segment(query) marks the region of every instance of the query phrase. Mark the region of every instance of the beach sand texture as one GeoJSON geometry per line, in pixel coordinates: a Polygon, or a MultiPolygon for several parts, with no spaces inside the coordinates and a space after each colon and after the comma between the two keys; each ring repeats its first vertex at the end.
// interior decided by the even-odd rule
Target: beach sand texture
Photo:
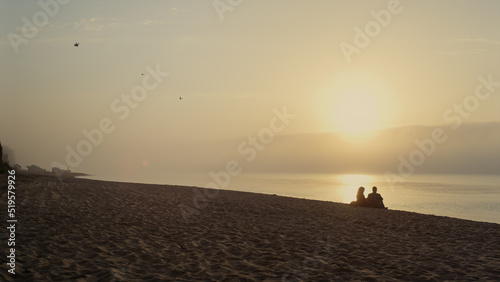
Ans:
{"type": "Polygon", "coordinates": [[[67,179],[61,183],[54,177],[17,174],[16,185],[16,215],[18,220],[16,232],[16,277],[7,272],[6,185],[6,181],[2,181],[2,208],[5,219],[1,233],[2,261],[0,280],[15,281],[303,281],[443,281],[447,280],[488,281],[500,281],[500,225],[399,211],[352,207],[344,204],[223,190],[195,210],[193,202],[197,194],[189,187],[109,182],[80,179],[67,179]],[[194,209],[183,217],[180,206],[194,209]]]}

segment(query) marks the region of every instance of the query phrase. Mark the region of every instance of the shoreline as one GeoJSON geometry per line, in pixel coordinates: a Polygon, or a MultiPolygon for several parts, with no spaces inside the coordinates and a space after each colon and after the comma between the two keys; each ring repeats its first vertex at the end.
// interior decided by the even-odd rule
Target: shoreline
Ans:
{"type": "MultiPolygon", "coordinates": [[[[463,210],[453,209],[455,206],[449,206],[440,210],[435,208],[429,209],[430,208],[419,209],[415,207],[418,205],[408,206],[408,203],[402,204],[396,200],[395,202],[387,202],[388,198],[388,188],[386,187],[385,191],[381,189],[382,196],[385,198],[385,202],[389,209],[403,211],[412,212],[422,214],[448,217],[452,218],[468,220],[480,222],[493,223],[500,224],[500,219],[496,219],[490,216],[486,216],[476,212],[472,214],[466,214],[463,210]]],[[[297,195],[293,193],[288,193],[281,191],[281,188],[274,189],[272,188],[267,191],[258,191],[263,189],[244,188],[240,188],[246,186],[236,186],[239,184],[234,184],[235,186],[222,189],[220,190],[237,191],[262,194],[267,195],[276,195],[295,198],[330,202],[348,204],[355,199],[356,189],[352,188],[352,196],[349,200],[341,201],[338,199],[322,199],[316,196],[310,196],[297,195]]],[[[152,181],[148,182],[108,179],[93,175],[85,175],[83,179],[105,181],[143,184],[158,185],[168,185],[192,187],[202,187],[199,189],[207,189],[202,186],[198,186],[191,184],[180,183],[176,184],[166,182],[164,183],[152,181]]],[[[445,184],[450,185],[454,183],[443,182],[437,181],[439,182],[415,182],[416,184],[427,186],[438,184],[439,185],[445,184]]],[[[258,174],[252,173],[250,174],[244,174],[245,177],[256,177],[260,181],[259,177],[266,176],[266,174],[258,174]]],[[[289,177],[294,175],[282,174],[281,177],[289,177]]],[[[318,174],[319,178],[326,175],[331,176],[330,174],[318,174]]],[[[189,175],[200,176],[205,174],[187,174],[189,175]]],[[[492,186],[489,184],[481,184],[478,186],[492,186]]],[[[419,178],[429,176],[427,175],[418,175],[419,178]]],[[[312,174],[301,174],[310,177],[312,174]]],[[[498,177],[495,175],[486,175],[492,177],[498,177]]],[[[452,175],[443,175],[448,178],[452,175]]],[[[460,186],[465,184],[456,184],[460,186]]]]}
{"type": "MultiPolygon", "coordinates": [[[[16,281],[43,280],[124,280],[129,281],[152,280],[208,280],[281,281],[358,280],[381,281],[410,280],[495,280],[500,278],[500,250],[491,246],[498,246],[500,235],[500,224],[474,221],[402,211],[352,207],[348,204],[227,190],[217,191],[194,187],[116,182],[73,178],[61,183],[53,176],[22,175],[17,182],[18,201],[17,214],[19,220],[17,234],[19,239],[16,281]]],[[[12,279],[4,262],[0,276],[8,281],[12,279]]],[[[6,198],[6,185],[2,182],[2,203],[6,198]]],[[[7,246],[2,247],[5,254],[7,246]]]]}

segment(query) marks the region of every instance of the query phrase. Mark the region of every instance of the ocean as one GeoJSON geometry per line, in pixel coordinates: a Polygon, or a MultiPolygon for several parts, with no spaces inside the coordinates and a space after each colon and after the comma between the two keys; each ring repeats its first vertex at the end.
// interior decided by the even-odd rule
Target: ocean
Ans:
{"type": "MultiPolygon", "coordinates": [[[[371,186],[377,186],[386,206],[390,209],[437,215],[485,222],[500,223],[500,175],[413,175],[406,178],[404,182],[388,183],[383,175],[346,175],[324,174],[241,174],[229,177],[218,174],[220,187],[229,190],[252,192],[343,203],[349,203],[355,200],[357,190],[359,186],[365,187],[365,197],[371,192],[371,186]]],[[[91,176],[86,178],[95,179],[142,183],[182,185],[204,187],[211,187],[210,182],[216,182],[207,174],[174,174],[121,176],[91,176]]]]}

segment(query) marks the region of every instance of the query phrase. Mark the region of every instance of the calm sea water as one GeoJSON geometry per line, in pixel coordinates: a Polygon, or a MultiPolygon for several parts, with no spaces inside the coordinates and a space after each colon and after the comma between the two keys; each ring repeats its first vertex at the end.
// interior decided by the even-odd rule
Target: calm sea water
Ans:
{"type": "MultiPolygon", "coordinates": [[[[391,209],[438,215],[478,221],[500,223],[500,175],[416,175],[406,178],[404,182],[388,183],[383,175],[343,175],[321,174],[242,174],[226,179],[219,179],[228,185],[223,189],[271,194],[326,201],[349,203],[354,200],[358,186],[366,187],[365,196],[371,192],[371,187],[376,185],[384,200],[385,205],[391,209]]],[[[208,174],[165,175],[167,174],[141,175],[125,177],[121,176],[93,176],[88,178],[95,179],[147,183],[185,185],[203,187],[208,187],[213,180],[208,174]]]]}

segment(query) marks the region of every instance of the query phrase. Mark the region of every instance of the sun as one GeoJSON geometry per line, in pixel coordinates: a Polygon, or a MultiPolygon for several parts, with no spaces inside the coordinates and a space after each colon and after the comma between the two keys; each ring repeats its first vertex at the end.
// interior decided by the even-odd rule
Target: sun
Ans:
{"type": "Polygon", "coordinates": [[[392,90],[376,74],[364,72],[360,70],[354,69],[331,78],[317,89],[319,99],[317,100],[318,117],[323,127],[349,142],[362,143],[372,139],[371,137],[376,136],[377,130],[381,129],[391,120],[392,114],[388,110],[393,108],[391,99],[388,99],[392,90]]]}
{"type": "Polygon", "coordinates": [[[366,91],[354,90],[339,94],[333,102],[334,103],[332,111],[333,125],[336,131],[338,131],[346,135],[355,136],[364,135],[378,128],[379,128],[380,116],[378,105],[374,94],[366,91]]]}

